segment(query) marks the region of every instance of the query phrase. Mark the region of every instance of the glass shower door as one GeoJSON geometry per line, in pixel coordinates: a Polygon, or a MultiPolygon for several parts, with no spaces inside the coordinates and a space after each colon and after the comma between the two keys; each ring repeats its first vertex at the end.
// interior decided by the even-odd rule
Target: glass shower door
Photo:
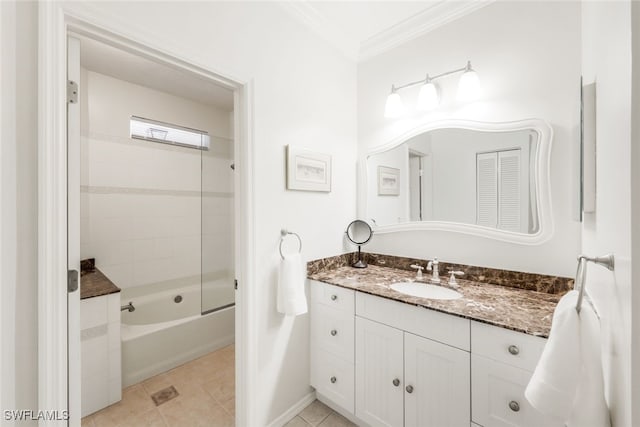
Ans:
{"type": "Polygon", "coordinates": [[[234,305],[235,255],[234,216],[234,179],[233,158],[234,148],[233,139],[214,136],[210,136],[210,146],[208,151],[202,151],[201,157],[202,165],[202,195],[201,199],[202,219],[202,234],[201,267],[202,271],[201,304],[201,312],[204,314],[234,305]]]}

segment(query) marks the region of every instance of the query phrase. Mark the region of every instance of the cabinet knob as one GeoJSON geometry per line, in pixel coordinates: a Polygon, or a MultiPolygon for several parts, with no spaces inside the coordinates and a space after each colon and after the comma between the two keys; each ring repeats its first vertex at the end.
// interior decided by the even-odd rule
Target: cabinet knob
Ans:
{"type": "Polygon", "coordinates": [[[394,379],[392,383],[393,383],[393,385],[397,387],[398,385],[399,387],[400,381],[400,380],[396,378],[397,379],[394,379]]]}
{"type": "Polygon", "coordinates": [[[337,334],[337,330],[333,329],[333,331],[332,329],[330,333],[332,336],[336,336],[337,334]]]}
{"type": "Polygon", "coordinates": [[[518,402],[514,401],[510,401],[509,403],[509,407],[513,412],[517,412],[520,410],[520,406],[518,402]]]}
{"type": "Polygon", "coordinates": [[[332,301],[338,300],[336,299],[338,298],[337,295],[333,294],[334,295],[330,295],[332,296],[330,297],[332,301]]]}
{"type": "Polygon", "coordinates": [[[520,350],[519,349],[516,345],[510,345],[508,348],[509,353],[513,355],[518,355],[520,350]]]}
{"type": "Polygon", "coordinates": [[[330,379],[331,383],[336,383],[337,379],[335,376],[332,376],[330,379]]]}
{"type": "Polygon", "coordinates": [[[408,393],[412,393],[414,389],[412,385],[408,385],[406,386],[406,390],[408,393]]]}

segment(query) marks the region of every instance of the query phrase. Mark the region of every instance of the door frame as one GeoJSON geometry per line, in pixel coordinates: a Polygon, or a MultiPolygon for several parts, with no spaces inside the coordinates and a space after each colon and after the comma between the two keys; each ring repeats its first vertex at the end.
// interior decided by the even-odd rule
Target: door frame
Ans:
{"type": "MultiPolygon", "coordinates": [[[[39,2],[38,43],[38,262],[38,408],[63,411],[68,408],[67,363],[80,361],[79,355],[67,355],[67,144],[66,113],[67,37],[69,32],[81,34],[216,82],[234,91],[234,121],[236,176],[236,258],[238,286],[235,311],[236,373],[236,425],[253,425],[256,418],[257,339],[256,332],[257,301],[252,290],[255,280],[255,272],[252,267],[255,256],[255,232],[253,158],[253,80],[195,64],[182,50],[178,53],[161,47],[158,36],[123,24],[118,17],[106,14],[89,5],[54,2],[39,2]]],[[[40,425],[61,425],[54,421],[40,421],[40,425]]]]}

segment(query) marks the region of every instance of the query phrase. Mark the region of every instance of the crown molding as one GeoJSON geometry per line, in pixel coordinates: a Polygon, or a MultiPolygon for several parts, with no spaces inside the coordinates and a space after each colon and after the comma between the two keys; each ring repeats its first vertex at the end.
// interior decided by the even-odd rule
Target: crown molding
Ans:
{"type": "Polygon", "coordinates": [[[357,61],[359,56],[359,42],[348,36],[329,20],[324,17],[317,9],[305,1],[288,0],[284,1],[276,2],[282,9],[295,19],[302,23],[339,50],[345,56],[350,59],[357,61]]]}
{"type": "Polygon", "coordinates": [[[411,17],[402,21],[362,42],[359,50],[358,61],[366,60],[430,32],[437,28],[460,18],[484,7],[497,0],[457,1],[442,0],[411,17]]]}

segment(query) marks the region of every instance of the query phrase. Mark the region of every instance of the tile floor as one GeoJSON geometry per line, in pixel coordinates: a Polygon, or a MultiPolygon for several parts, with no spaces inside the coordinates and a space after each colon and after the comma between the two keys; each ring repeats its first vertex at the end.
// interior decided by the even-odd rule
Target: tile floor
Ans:
{"type": "MultiPolygon", "coordinates": [[[[235,393],[234,346],[230,345],[166,372],[124,389],[121,401],[101,410],[82,419],[82,427],[195,427],[200,426],[223,427],[235,425],[235,393]],[[156,406],[151,396],[172,386],[176,389],[178,395],[156,406]]],[[[163,393],[171,397],[172,393],[163,393]]]]}
{"type": "Polygon", "coordinates": [[[297,416],[287,423],[284,427],[353,427],[357,426],[319,401],[315,400],[298,414],[297,416]]]}
{"type": "MultiPolygon", "coordinates": [[[[235,393],[234,346],[232,345],[206,355],[195,360],[131,386],[123,390],[121,401],[101,410],[82,419],[82,427],[89,427],[231,427],[235,425],[235,393]]],[[[349,427],[356,426],[317,400],[309,405],[285,426],[287,427],[349,427]]]]}

